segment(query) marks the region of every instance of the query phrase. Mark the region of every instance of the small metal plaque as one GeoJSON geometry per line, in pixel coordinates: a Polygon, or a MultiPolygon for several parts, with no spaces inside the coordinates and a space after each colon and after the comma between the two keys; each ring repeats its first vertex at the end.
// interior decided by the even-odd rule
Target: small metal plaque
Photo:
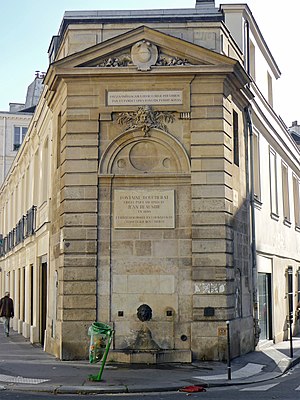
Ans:
{"type": "Polygon", "coordinates": [[[226,327],[218,327],[218,336],[226,336],[227,332],[227,331],[226,327]]]}
{"type": "Polygon", "coordinates": [[[216,315],[215,314],[215,308],[211,307],[208,307],[204,308],[204,316],[208,317],[216,315]]]}

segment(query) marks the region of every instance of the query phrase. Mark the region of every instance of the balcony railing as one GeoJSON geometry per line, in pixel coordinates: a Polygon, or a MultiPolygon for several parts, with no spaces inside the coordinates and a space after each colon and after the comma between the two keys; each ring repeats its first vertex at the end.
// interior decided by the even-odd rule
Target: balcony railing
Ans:
{"type": "Polygon", "coordinates": [[[0,256],[4,255],[10,251],[16,246],[24,241],[27,237],[31,236],[35,233],[36,227],[36,206],[32,206],[26,213],[18,222],[15,228],[13,228],[3,239],[3,235],[0,234],[0,256]]]}

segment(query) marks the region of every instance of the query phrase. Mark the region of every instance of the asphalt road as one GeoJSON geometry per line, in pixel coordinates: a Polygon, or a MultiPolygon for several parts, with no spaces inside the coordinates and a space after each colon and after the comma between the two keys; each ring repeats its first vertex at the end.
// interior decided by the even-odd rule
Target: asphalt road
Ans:
{"type": "MultiPolygon", "coordinates": [[[[230,400],[294,400],[300,397],[300,365],[298,365],[280,378],[257,384],[239,386],[212,388],[208,388],[206,392],[194,393],[188,395],[191,400],[195,399],[217,400],[215,399],[230,400]]],[[[7,400],[84,400],[95,400],[99,399],[104,400],[135,400],[139,399],[150,400],[185,400],[187,399],[187,393],[172,392],[166,393],[148,393],[115,395],[61,395],[41,394],[24,392],[20,393],[13,391],[2,390],[0,393],[0,399],[7,400]]]]}

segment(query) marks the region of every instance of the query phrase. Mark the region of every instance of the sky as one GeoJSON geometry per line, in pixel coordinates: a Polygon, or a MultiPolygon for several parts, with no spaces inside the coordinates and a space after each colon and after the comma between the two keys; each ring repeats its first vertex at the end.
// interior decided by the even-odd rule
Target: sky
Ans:
{"type": "MultiPolygon", "coordinates": [[[[25,102],[27,86],[33,81],[36,70],[46,72],[48,67],[48,49],[52,36],[57,34],[65,11],[76,10],[125,9],[194,8],[196,0],[153,0],[149,1],[141,0],[56,0],[46,1],[28,0],[24,1],[16,0],[0,0],[0,111],[8,111],[10,102],[25,102]]],[[[299,57],[299,44],[300,32],[298,19],[300,14],[300,0],[286,0],[282,3],[272,0],[255,0],[241,1],[229,0],[221,1],[215,0],[215,4],[247,3],[250,8],[255,19],[281,72],[281,78],[275,83],[274,96],[275,111],[281,116],[287,126],[291,126],[292,122],[296,120],[300,121],[300,105],[297,101],[300,90],[299,57]]]]}

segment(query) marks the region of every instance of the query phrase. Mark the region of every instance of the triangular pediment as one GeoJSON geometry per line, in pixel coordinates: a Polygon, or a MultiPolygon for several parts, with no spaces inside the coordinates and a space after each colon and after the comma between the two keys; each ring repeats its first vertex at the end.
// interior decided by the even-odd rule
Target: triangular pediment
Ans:
{"type": "Polygon", "coordinates": [[[238,62],[230,58],[197,45],[144,26],[137,28],[76,53],[55,62],[52,65],[58,68],[106,68],[135,66],[138,70],[148,70],[155,67],[194,65],[200,65],[213,66],[223,64],[234,65],[238,62]]]}

